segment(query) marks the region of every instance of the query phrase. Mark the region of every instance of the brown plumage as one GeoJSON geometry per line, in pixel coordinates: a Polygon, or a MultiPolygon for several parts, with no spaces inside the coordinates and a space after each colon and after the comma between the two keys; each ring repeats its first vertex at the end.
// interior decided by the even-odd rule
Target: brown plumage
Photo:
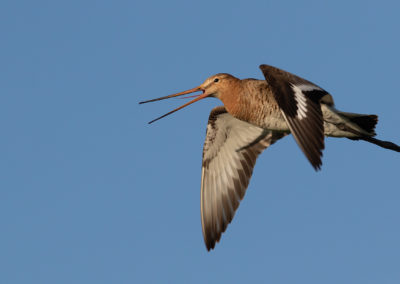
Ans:
{"type": "Polygon", "coordinates": [[[376,115],[370,115],[342,112],[335,109],[332,97],[329,93],[311,82],[283,70],[267,65],[260,65],[266,80],[248,79],[241,80],[229,74],[220,73],[210,77],[201,85],[190,90],[152,100],[141,102],[145,103],[174,97],[195,92],[202,91],[195,99],[168,113],[150,122],[153,122],[206,97],[215,97],[221,100],[225,106],[215,108],[211,111],[207,127],[206,139],[204,144],[201,183],[201,214],[203,237],[208,250],[213,249],[233,217],[248,186],[257,157],[266,148],[289,133],[293,134],[295,140],[316,171],[323,165],[321,159],[324,146],[324,136],[345,137],[354,140],[363,140],[400,153],[400,147],[394,143],[373,138],[378,119],[376,115]]]}

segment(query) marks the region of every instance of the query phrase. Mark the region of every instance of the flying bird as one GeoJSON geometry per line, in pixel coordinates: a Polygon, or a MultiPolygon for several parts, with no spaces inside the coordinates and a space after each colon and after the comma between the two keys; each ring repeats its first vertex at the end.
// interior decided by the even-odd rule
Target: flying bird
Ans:
{"type": "Polygon", "coordinates": [[[171,98],[195,92],[203,92],[189,102],[149,122],[152,123],[185,107],[204,98],[211,97],[220,99],[224,105],[212,109],[209,117],[203,151],[201,182],[201,212],[202,232],[207,250],[213,249],[232,220],[248,186],[258,155],[265,149],[286,135],[291,134],[315,170],[319,170],[322,164],[322,151],[324,147],[324,136],[348,138],[352,140],[363,140],[400,153],[400,147],[392,142],[375,139],[375,127],[379,118],[375,115],[342,112],[336,109],[331,95],[319,86],[298,76],[269,65],[259,65],[266,80],[250,79],[239,79],[227,73],[219,73],[208,78],[198,87],[175,94],[151,100],[140,102],[140,104],[171,98]]]}

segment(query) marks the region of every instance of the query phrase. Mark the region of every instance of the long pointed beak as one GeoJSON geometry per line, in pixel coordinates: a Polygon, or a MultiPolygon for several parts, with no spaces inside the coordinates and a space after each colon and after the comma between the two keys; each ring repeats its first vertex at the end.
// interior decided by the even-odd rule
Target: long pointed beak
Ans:
{"type": "MultiPolygon", "coordinates": [[[[205,93],[199,95],[198,94],[196,98],[181,106],[157,118],[149,122],[149,124],[150,124],[173,113],[191,104],[209,96],[209,94],[205,93]]],[[[162,100],[171,98],[183,95],[188,94],[199,91],[202,91],[202,88],[200,86],[195,88],[185,91],[179,93],[166,96],[146,101],[140,102],[138,103],[141,104],[162,100]]]]}
{"type": "Polygon", "coordinates": [[[139,102],[139,104],[142,104],[157,101],[171,98],[183,95],[188,94],[199,91],[203,90],[199,87],[197,87],[195,88],[178,93],[162,97],[146,101],[139,102]]]}

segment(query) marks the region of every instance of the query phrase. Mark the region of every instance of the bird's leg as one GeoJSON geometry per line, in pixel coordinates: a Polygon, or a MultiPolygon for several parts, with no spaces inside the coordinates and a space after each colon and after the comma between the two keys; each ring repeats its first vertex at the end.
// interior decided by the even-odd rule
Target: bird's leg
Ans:
{"type": "Polygon", "coordinates": [[[364,137],[360,137],[350,138],[348,139],[355,140],[363,140],[372,143],[381,147],[395,151],[400,152],[400,146],[394,143],[393,142],[380,140],[372,137],[362,136],[364,137]]]}

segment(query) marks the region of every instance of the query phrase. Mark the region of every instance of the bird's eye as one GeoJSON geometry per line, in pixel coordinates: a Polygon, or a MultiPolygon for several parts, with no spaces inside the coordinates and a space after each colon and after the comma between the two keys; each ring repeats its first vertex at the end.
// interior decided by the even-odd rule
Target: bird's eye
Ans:
{"type": "Polygon", "coordinates": [[[217,78],[213,80],[215,81],[213,82],[219,82],[219,79],[217,78]]]}

